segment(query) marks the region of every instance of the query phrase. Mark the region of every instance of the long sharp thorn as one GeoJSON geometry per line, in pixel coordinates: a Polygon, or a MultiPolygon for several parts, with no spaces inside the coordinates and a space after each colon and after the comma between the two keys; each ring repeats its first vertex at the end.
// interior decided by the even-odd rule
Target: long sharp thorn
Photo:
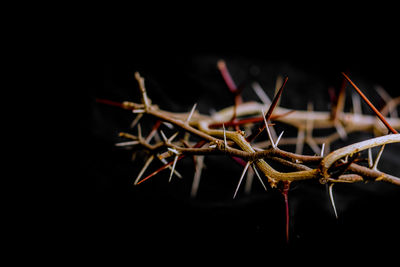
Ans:
{"type": "Polygon", "coordinates": [[[262,88],[259,83],[255,82],[251,84],[253,85],[252,86],[254,91],[259,98],[262,102],[262,103],[266,105],[270,105],[271,103],[271,101],[267,94],[266,94],[262,88]]]}
{"type": "Polygon", "coordinates": [[[357,92],[363,99],[374,112],[378,117],[390,131],[394,134],[398,134],[398,133],[387,121],[384,117],[375,107],[362,92],[353,82],[346,74],[342,72],[342,74],[346,79],[353,87],[357,92]]]}
{"type": "Polygon", "coordinates": [[[353,112],[356,115],[361,115],[362,113],[362,109],[359,95],[358,95],[354,93],[352,95],[353,112]]]}
{"type": "Polygon", "coordinates": [[[141,143],[138,141],[128,141],[126,142],[116,143],[115,146],[121,147],[135,145],[141,143]]]}
{"type": "Polygon", "coordinates": [[[139,113],[135,118],[130,125],[130,128],[134,128],[139,121],[143,116],[143,113],[139,113]]]}
{"type": "Polygon", "coordinates": [[[335,214],[336,219],[338,219],[338,216],[336,208],[334,199],[333,194],[333,189],[332,191],[334,184],[335,183],[331,183],[328,187],[328,190],[331,203],[332,206],[335,214]]]}
{"type": "Polygon", "coordinates": [[[160,131],[163,141],[167,143],[168,141],[167,137],[166,136],[162,130],[160,130],[160,131]]]}
{"type": "Polygon", "coordinates": [[[274,148],[275,150],[276,146],[272,138],[268,125],[267,121],[264,115],[264,111],[262,108],[262,112],[265,125],[266,130],[271,143],[273,148],[274,148]]]}
{"type": "Polygon", "coordinates": [[[373,163],[372,152],[371,148],[368,148],[368,164],[370,168],[372,168],[374,164],[373,163]]]}
{"type": "Polygon", "coordinates": [[[138,127],[138,139],[141,140],[143,139],[142,135],[141,126],[139,122],[138,127]]]}
{"type": "Polygon", "coordinates": [[[180,133],[178,132],[177,132],[171,136],[167,141],[168,141],[168,143],[172,142],[175,137],[180,133]]]}
{"type": "Polygon", "coordinates": [[[384,149],[385,148],[385,144],[383,144],[380,149],[374,163],[372,167],[373,170],[377,170],[377,166],[378,164],[384,149]]]}
{"type": "MultiPolygon", "coordinates": [[[[264,111],[262,114],[264,117],[266,122],[267,121],[270,119],[270,118],[273,112],[273,111],[277,104],[281,96],[286,83],[288,79],[288,76],[286,76],[283,83],[278,92],[274,97],[270,106],[265,116],[264,115],[264,111]]],[[[265,126],[259,128],[259,130],[246,138],[247,141],[250,142],[253,140],[264,130],[265,126]]]]}
{"type": "MultiPolygon", "coordinates": [[[[169,166],[173,164],[173,161],[172,161],[170,162],[169,162],[158,169],[149,175],[138,182],[137,185],[138,185],[154,176],[160,172],[165,169],[169,166]]],[[[178,159],[179,160],[185,157],[185,155],[180,155],[178,159]]]]}
{"type": "MultiPolygon", "coordinates": [[[[177,177],[181,179],[182,177],[182,176],[175,168],[174,173],[177,177]]],[[[160,161],[164,164],[168,164],[168,162],[163,158],[159,158],[160,161]]],[[[168,165],[168,167],[171,171],[172,170],[172,166],[170,165],[168,165]]]]}
{"type": "Polygon", "coordinates": [[[277,147],[281,138],[283,135],[284,131],[282,131],[280,135],[278,137],[275,143],[276,148],[277,147]]]}
{"type": "Polygon", "coordinates": [[[178,159],[179,155],[176,155],[174,159],[173,165],[171,171],[169,179],[169,182],[171,182],[173,174],[174,174],[175,167],[178,159]]]}
{"type": "Polygon", "coordinates": [[[250,164],[250,161],[246,163],[246,166],[245,166],[239,181],[233,196],[233,200],[236,197],[237,193],[242,181],[245,174],[250,164]]]}
{"type": "Polygon", "coordinates": [[[296,144],[295,153],[297,154],[301,154],[303,150],[305,135],[305,133],[304,128],[299,128],[298,131],[297,139],[296,140],[296,144]]]}
{"type": "Polygon", "coordinates": [[[196,159],[197,163],[196,170],[195,172],[191,190],[191,198],[196,197],[200,181],[201,173],[204,166],[204,156],[198,156],[196,159]]]}
{"type": "Polygon", "coordinates": [[[134,185],[137,185],[144,172],[145,172],[148,167],[153,160],[154,159],[154,155],[151,155],[145,163],[143,167],[137,177],[134,182],[134,185]]]}
{"type": "Polygon", "coordinates": [[[282,85],[275,96],[269,109],[266,115],[265,116],[266,120],[270,120],[269,119],[272,114],[274,109],[278,103],[279,100],[282,94],[284,88],[288,79],[288,76],[286,76],[283,81],[282,85]]]}
{"type": "Polygon", "coordinates": [[[266,192],[267,190],[267,188],[262,180],[262,179],[258,172],[254,163],[253,162],[252,167],[253,169],[262,185],[265,190],[266,192]]]}
{"type": "Polygon", "coordinates": [[[224,60],[220,60],[217,62],[217,66],[226,84],[231,92],[234,93],[237,91],[237,87],[230,74],[227,68],[226,64],[224,60]]]}
{"type": "Polygon", "coordinates": [[[185,123],[189,123],[192,116],[193,115],[197,105],[197,103],[195,103],[192,108],[188,117],[185,122],[185,123]]]}
{"type": "Polygon", "coordinates": [[[321,149],[321,151],[320,156],[323,157],[324,156],[325,144],[326,143],[323,143],[321,149]]]}

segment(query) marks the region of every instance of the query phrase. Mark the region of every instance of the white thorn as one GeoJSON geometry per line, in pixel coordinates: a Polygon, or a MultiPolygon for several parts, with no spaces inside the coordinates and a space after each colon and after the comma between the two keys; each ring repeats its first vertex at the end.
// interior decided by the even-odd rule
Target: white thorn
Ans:
{"type": "Polygon", "coordinates": [[[325,144],[326,143],[323,143],[321,149],[321,151],[320,156],[323,157],[324,156],[325,144]]]}
{"type": "Polygon", "coordinates": [[[299,128],[296,142],[296,146],[295,153],[298,154],[302,154],[304,143],[305,133],[304,128],[299,128]]]}
{"type": "Polygon", "coordinates": [[[145,110],[141,109],[136,109],[132,110],[132,113],[138,114],[142,114],[145,113],[145,110]]]}
{"type": "Polygon", "coordinates": [[[185,123],[189,123],[192,116],[196,108],[197,104],[198,103],[195,103],[192,108],[188,117],[185,122],[185,123]]]}
{"type": "Polygon", "coordinates": [[[259,83],[255,82],[253,82],[252,85],[254,91],[259,98],[261,100],[263,104],[267,105],[271,105],[271,101],[269,97],[267,95],[262,88],[259,83]]]}
{"type": "Polygon", "coordinates": [[[267,190],[267,188],[262,180],[262,179],[258,172],[254,163],[253,162],[252,167],[253,169],[262,185],[265,190],[266,192],[267,190]]]}
{"type": "Polygon", "coordinates": [[[254,171],[250,170],[252,169],[250,167],[247,172],[245,184],[244,191],[246,195],[250,194],[253,181],[254,175],[254,171]]]}
{"type": "Polygon", "coordinates": [[[200,181],[201,175],[202,170],[204,166],[204,156],[197,156],[196,159],[197,163],[197,167],[195,172],[191,190],[191,198],[196,197],[197,194],[200,181]]]}
{"type": "Polygon", "coordinates": [[[278,146],[280,140],[283,135],[284,131],[283,130],[277,139],[275,143],[276,147],[278,146]]]}
{"type": "Polygon", "coordinates": [[[358,119],[358,115],[361,115],[362,113],[361,101],[359,95],[355,93],[352,93],[352,97],[353,111],[354,114],[357,115],[357,119],[358,119]]]}
{"type": "Polygon", "coordinates": [[[338,121],[339,122],[335,123],[335,127],[339,135],[342,140],[347,140],[347,134],[345,129],[342,124],[338,121]]]}
{"type": "Polygon", "coordinates": [[[332,188],[333,188],[334,183],[331,183],[328,188],[329,190],[329,195],[330,199],[335,215],[336,219],[338,219],[338,216],[334,200],[332,188]]]}
{"type": "Polygon", "coordinates": [[[217,145],[215,143],[214,145],[210,145],[209,148],[216,148],[217,145]]]}
{"type": "MultiPolygon", "coordinates": [[[[182,175],[176,170],[174,170],[174,174],[179,178],[182,179],[182,175]]],[[[162,158],[158,157],[161,162],[165,165],[169,163],[164,159],[166,158],[162,158]]],[[[170,165],[168,165],[168,167],[171,171],[172,170],[172,166],[170,165]]]]}
{"type": "Polygon", "coordinates": [[[130,128],[134,128],[139,121],[143,116],[143,113],[139,113],[132,122],[130,126],[130,128]]]}
{"type": "Polygon", "coordinates": [[[142,168],[134,182],[134,185],[138,185],[137,184],[145,171],[153,160],[154,159],[154,155],[151,155],[147,160],[144,165],[143,168],[142,168]]]}
{"type": "Polygon", "coordinates": [[[224,124],[223,125],[223,130],[224,140],[225,150],[227,147],[226,132],[224,124]]]}
{"type": "Polygon", "coordinates": [[[276,146],[273,140],[269,129],[268,124],[265,118],[264,110],[262,108],[261,112],[262,110],[262,114],[264,121],[267,132],[269,138],[273,148],[274,148],[275,150],[276,146]]]}
{"type": "MultiPolygon", "coordinates": [[[[174,170],[174,173],[177,177],[178,175],[178,178],[182,179],[182,174],[181,174],[176,170],[174,170]]],[[[164,165],[169,163],[167,162],[169,161],[167,161],[163,158],[158,157],[158,158],[164,165]]],[[[168,169],[172,170],[172,166],[170,165],[168,165],[168,169]]]]}
{"type": "Polygon", "coordinates": [[[373,170],[377,170],[377,166],[382,154],[385,147],[385,144],[383,144],[380,149],[374,163],[372,167],[373,170]]]}
{"type": "Polygon", "coordinates": [[[173,141],[172,140],[180,133],[178,132],[177,132],[174,134],[167,140],[169,143],[173,141]]]}
{"type": "Polygon", "coordinates": [[[250,160],[249,162],[247,162],[245,167],[243,171],[238,184],[237,187],[233,196],[233,200],[235,198],[241,183],[244,176],[250,164],[250,160]]]}
{"type": "Polygon", "coordinates": [[[371,169],[373,167],[373,163],[372,152],[371,148],[368,148],[368,164],[371,169]]]}
{"type": "Polygon", "coordinates": [[[169,179],[169,182],[171,182],[173,174],[174,174],[175,167],[179,156],[177,154],[174,159],[173,165],[171,171],[169,179]]]}
{"type": "Polygon", "coordinates": [[[163,131],[161,129],[160,131],[162,138],[164,141],[165,142],[166,142],[167,144],[168,140],[163,131]]]}
{"type": "Polygon", "coordinates": [[[124,142],[116,143],[115,146],[122,147],[126,146],[135,145],[141,143],[138,141],[126,141],[128,142],[124,142]]]}
{"type": "Polygon", "coordinates": [[[141,126],[139,122],[138,127],[138,139],[141,140],[142,139],[142,135],[141,126]]]}
{"type": "Polygon", "coordinates": [[[164,122],[166,121],[162,122],[162,124],[163,124],[169,128],[169,129],[173,129],[174,128],[173,124],[172,124],[168,122],[164,122]]]}

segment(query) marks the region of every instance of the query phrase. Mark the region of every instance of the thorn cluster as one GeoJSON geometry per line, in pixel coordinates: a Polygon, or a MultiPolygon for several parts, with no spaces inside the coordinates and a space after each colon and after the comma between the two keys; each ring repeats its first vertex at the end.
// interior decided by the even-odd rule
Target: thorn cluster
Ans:
{"type": "MultiPolygon", "coordinates": [[[[334,110],[330,112],[316,112],[313,108],[313,103],[309,103],[306,111],[289,109],[278,106],[283,90],[288,81],[288,77],[278,78],[276,94],[272,101],[258,83],[253,83],[252,87],[262,102],[243,102],[240,92],[229,72],[225,62],[221,60],[217,65],[228,88],[235,98],[234,105],[209,115],[197,113],[195,103],[189,113],[174,113],[165,111],[152,104],[145,87],[144,79],[136,71],[135,76],[138,83],[142,99],[141,103],[126,102],[120,103],[108,100],[98,99],[97,102],[129,110],[136,115],[130,126],[137,127],[137,136],[124,132],[119,134],[124,140],[115,146],[132,148],[134,151],[145,150],[149,155],[134,181],[133,185],[139,185],[169,167],[170,171],[168,182],[171,182],[174,175],[182,179],[182,175],[176,170],[178,161],[188,156],[193,157],[194,167],[194,176],[190,196],[196,197],[206,155],[219,155],[223,157],[230,157],[244,167],[232,197],[237,197],[241,185],[245,177],[250,181],[254,172],[265,191],[269,188],[280,188],[285,200],[286,212],[286,236],[289,241],[289,207],[288,196],[291,182],[313,179],[327,185],[329,197],[336,219],[338,215],[333,194],[333,185],[337,183],[349,183],[371,181],[381,181],[400,186],[400,178],[380,171],[376,168],[386,145],[400,142],[400,136],[396,129],[400,129],[400,121],[397,117],[396,107],[400,104],[399,98],[391,98],[382,88],[378,89],[380,96],[388,102],[381,114],[346,73],[342,73],[344,79],[339,96],[335,98],[334,110]],[[368,129],[381,134],[379,136],[346,146],[330,152],[330,145],[339,138],[344,139],[353,131],[368,131],[368,129]],[[344,113],[344,104],[346,81],[350,84],[373,111],[375,116],[362,114],[359,98],[353,93],[353,113],[344,113]],[[298,131],[297,138],[283,137],[284,130],[278,136],[271,121],[296,127],[298,131]],[[139,122],[145,118],[144,114],[157,119],[150,132],[145,137],[139,122]],[[330,127],[336,132],[324,137],[315,137],[314,134],[317,129],[330,127]],[[155,159],[161,160],[163,166],[142,178],[155,159]],[[168,138],[161,128],[163,124],[177,132],[168,138]],[[295,153],[278,148],[280,144],[295,145],[295,153]],[[303,155],[304,144],[309,146],[314,151],[315,155],[303,155]],[[366,166],[362,164],[362,151],[367,154],[366,166]],[[374,160],[372,153],[374,147],[380,148],[374,160]],[[282,166],[283,172],[271,166],[272,161],[276,165],[282,166]],[[376,117],[383,123],[383,127],[376,123],[376,117]],[[387,118],[382,114],[390,113],[391,117],[387,118]],[[267,139],[261,135],[266,130],[267,139]],[[241,130],[242,126],[246,131],[241,130]]],[[[250,187],[247,183],[245,192],[248,192],[250,187]]]]}

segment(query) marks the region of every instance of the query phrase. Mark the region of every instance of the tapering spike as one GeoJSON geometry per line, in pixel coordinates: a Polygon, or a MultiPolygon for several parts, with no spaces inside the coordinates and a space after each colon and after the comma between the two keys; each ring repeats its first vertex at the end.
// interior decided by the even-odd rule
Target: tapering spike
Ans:
{"type": "Polygon", "coordinates": [[[166,136],[162,130],[160,130],[160,131],[163,141],[167,143],[168,141],[167,137],[166,136]]]}
{"type": "Polygon", "coordinates": [[[173,165],[171,171],[169,179],[169,182],[171,182],[173,174],[174,174],[175,167],[178,159],[179,155],[177,154],[174,159],[173,165]]]}
{"type": "Polygon", "coordinates": [[[362,92],[354,83],[346,74],[342,72],[342,74],[353,87],[357,92],[363,99],[374,112],[378,117],[392,133],[396,134],[398,133],[387,121],[384,117],[375,107],[362,92]]]}
{"type": "Polygon", "coordinates": [[[255,164],[253,162],[252,167],[253,169],[256,174],[256,175],[258,178],[260,182],[265,190],[266,192],[267,190],[267,188],[264,183],[256,168],[255,164]]]}
{"type": "Polygon", "coordinates": [[[142,135],[141,126],[139,122],[138,127],[138,139],[141,140],[143,139],[142,135]]]}
{"type": "Polygon", "coordinates": [[[204,156],[197,156],[196,159],[197,164],[196,165],[196,170],[195,172],[191,190],[191,198],[196,197],[197,194],[200,181],[201,175],[202,170],[204,166],[204,156]]]}
{"type": "Polygon", "coordinates": [[[140,120],[143,116],[144,115],[143,113],[139,113],[135,118],[130,125],[130,128],[134,128],[136,125],[140,120]]]}
{"type": "Polygon", "coordinates": [[[275,150],[276,146],[272,138],[268,125],[267,121],[264,115],[264,111],[262,108],[262,112],[265,125],[266,130],[272,146],[275,150]]]}
{"type": "MultiPolygon", "coordinates": [[[[154,176],[160,172],[165,169],[169,166],[173,164],[173,161],[170,162],[164,165],[149,175],[138,182],[137,185],[138,185],[154,176]]],[[[178,159],[179,160],[185,157],[185,155],[180,155],[178,159]]]]}
{"type": "Polygon", "coordinates": [[[283,130],[277,139],[275,143],[276,148],[277,147],[281,138],[283,135],[284,131],[283,130]]]}
{"type": "Polygon", "coordinates": [[[320,156],[323,157],[324,156],[325,144],[326,143],[323,143],[321,149],[321,151],[320,156]]]}
{"type": "Polygon", "coordinates": [[[222,59],[217,62],[217,66],[226,84],[231,92],[234,93],[237,91],[237,87],[231,76],[224,60],[223,61],[222,59]]]}
{"type": "Polygon", "coordinates": [[[361,115],[362,113],[362,108],[360,98],[360,96],[354,93],[352,93],[352,99],[353,109],[353,113],[356,115],[361,115]]]}
{"type": "Polygon", "coordinates": [[[339,135],[342,140],[347,140],[347,133],[345,129],[341,123],[339,122],[341,121],[336,121],[336,123],[334,124],[337,131],[339,135]]]}
{"type": "Polygon", "coordinates": [[[302,154],[304,143],[305,135],[305,131],[302,127],[298,129],[298,133],[296,143],[295,153],[298,154],[302,154]]]}
{"type": "Polygon", "coordinates": [[[254,178],[254,170],[253,172],[251,168],[249,168],[247,172],[245,183],[244,190],[245,194],[247,195],[251,193],[251,189],[254,178]]]}
{"type": "Polygon", "coordinates": [[[242,181],[245,174],[247,170],[250,165],[250,161],[248,162],[247,162],[245,166],[239,181],[233,196],[233,200],[236,197],[237,193],[242,181]]]}
{"type": "Polygon", "coordinates": [[[115,146],[121,147],[135,145],[141,143],[138,141],[126,141],[128,142],[124,142],[116,143],[115,146]]]}
{"type": "Polygon", "coordinates": [[[192,108],[188,117],[185,122],[185,123],[189,123],[191,118],[194,113],[195,110],[197,106],[197,103],[195,103],[192,108]]]}
{"type": "MultiPolygon", "coordinates": [[[[178,178],[182,179],[182,176],[175,168],[174,173],[178,178]]],[[[168,163],[165,159],[165,158],[156,157],[164,164],[168,164],[168,163]]],[[[170,165],[168,165],[168,167],[171,171],[172,170],[172,166],[170,165]]]]}
{"type": "Polygon", "coordinates": [[[262,88],[259,83],[255,82],[253,82],[252,85],[254,91],[259,98],[262,102],[263,104],[267,105],[271,105],[271,101],[267,94],[266,94],[262,88]]]}
{"type": "Polygon", "coordinates": [[[375,161],[372,167],[373,170],[377,170],[377,166],[381,157],[382,154],[385,147],[385,144],[383,144],[380,149],[377,156],[376,157],[375,161]]]}
{"type": "Polygon", "coordinates": [[[335,214],[336,219],[338,219],[338,216],[336,208],[334,199],[333,194],[333,189],[332,191],[334,184],[335,183],[331,183],[330,185],[329,183],[328,190],[331,203],[332,206],[335,214]]]}
{"type": "Polygon", "coordinates": [[[368,148],[368,164],[370,168],[372,168],[374,164],[373,163],[372,152],[371,148],[368,148]]]}
{"type": "MultiPolygon", "coordinates": [[[[283,77],[280,75],[278,75],[276,80],[275,87],[275,95],[281,87],[283,83],[283,77]]],[[[277,106],[279,106],[281,101],[282,100],[278,99],[277,106]]]]}
{"type": "Polygon", "coordinates": [[[169,142],[167,143],[171,143],[176,137],[179,133],[180,132],[177,132],[171,136],[167,141],[169,142]]]}
{"type": "Polygon", "coordinates": [[[142,168],[134,182],[134,185],[137,185],[144,172],[145,172],[148,167],[153,160],[154,159],[154,155],[151,155],[147,160],[144,165],[143,168],[142,168]]]}

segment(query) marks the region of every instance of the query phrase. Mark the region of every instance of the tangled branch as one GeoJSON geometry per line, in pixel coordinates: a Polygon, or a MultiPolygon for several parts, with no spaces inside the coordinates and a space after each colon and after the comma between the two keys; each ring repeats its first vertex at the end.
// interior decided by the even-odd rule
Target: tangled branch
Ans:
{"type": "MultiPolygon", "coordinates": [[[[344,113],[343,108],[344,89],[342,90],[333,112],[320,112],[314,111],[311,103],[306,111],[288,109],[279,106],[280,97],[289,77],[277,84],[277,93],[272,102],[257,83],[253,83],[253,88],[263,103],[255,102],[243,102],[238,89],[232,79],[224,62],[219,60],[218,67],[231,92],[235,97],[234,105],[221,110],[212,115],[202,114],[196,111],[196,103],[188,113],[175,113],[164,110],[153,104],[147,94],[143,77],[135,72],[135,77],[138,82],[142,101],[141,103],[126,102],[118,103],[107,100],[97,100],[100,102],[130,110],[137,115],[131,126],[137,128],[137,134],[123,132],[119,135],[127,140],[116,145],[122,147],[131,147],[135,150],[145,150],[150,155],[133,183],[137,186],[165,169],[170,168],[169,182],[175,176],[182,177],[176,169],[177,162],[186,156],[194,156],[195,172],[191,196],[196,195],[202,169],[204,156],[213,155],[230,156],[244,167],[233,196],[236,197],[238,190],[247,171],[252,168],[265,189],[267,184],[275,189],[281,182],[286,203],[290,182],[311,179],[319,180],[322,184],[329,183],[330,198],[337,216],[332,193],[332,186],[336,183],[349,183],[369,181],[381,181],[400,186],[400,178],[378,170],[377,165],[386,145],[400,142],[400,136],[395,129],[400,129],[400,121],[397,117],[385,118],[363,94],[347,74],[342,73],[346,81],[350,83],[373,110],[377,116],[361,114],[359,99],[353,94],[353,113],[344,113]],[[346,146],[329,153],[331,143],[340,138],[345,139],[350,132],[371,130],[380,136],[346,146]],[[278,137],[270,120],[293,126],[299,130],[297,138],[283,137],[283,131],[278,137]],[[139,121],[146,116],[155,118],[157,122],[147,136],[143,136],[139,121]],[[333,128],[337,131],[327,137],[312,137],[313,129],[333,128]],[[144,175],[154,159],[160,160],[164,165],[145,177],[144,175]],[[177,131],[169,138],[159,128],[164,123],[177,131]],[[291,144],[296,146],[295,154],[277,147],[281,144],[291,144]],[[304,143],[309,145],[316,155],[302,155],[304,143]],[[268,132],[268,140],[255,142],[258,135],[264,131],[268,132]],[[360,155],[364,151],[368,152],[368,166],[364,166],[360,155]],[[374,146],[382,148],[373,160],[371,150],[374,146]],[[283,172],[271,166],[272,161],[276,165],[293,171],[283,172]],[[240,129],[244,126],[247,132],[240,129]],[[388,129],[391,134],[386,134],[388,129]]],[[[399,103],[398,98],[390,99],[383,110],[384,114],[393,113],[399,103]]]]}

